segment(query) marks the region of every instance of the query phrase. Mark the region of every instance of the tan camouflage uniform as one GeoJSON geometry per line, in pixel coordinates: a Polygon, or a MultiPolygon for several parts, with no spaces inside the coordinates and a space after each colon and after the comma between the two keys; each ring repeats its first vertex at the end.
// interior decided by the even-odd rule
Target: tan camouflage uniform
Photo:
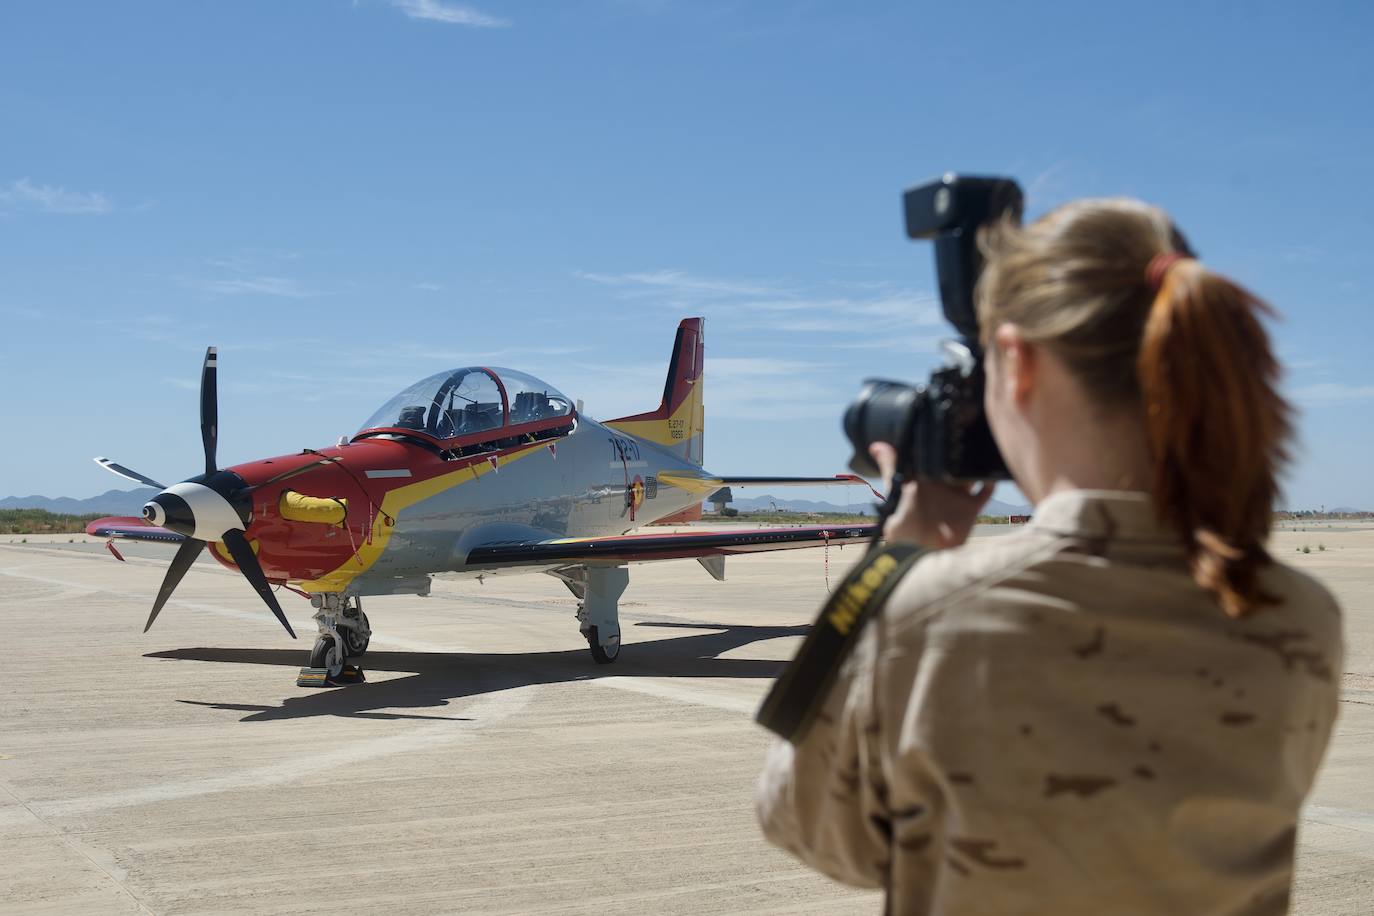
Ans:
{"type": "Polygon", "coordinates": [[[1189,575],[1177,537],[1159,527],[1143,494],[1076,491],[1045,499],[1026,529],[922,557],[866,632],[800,747],[779,742],[767,760],[757,796],[761,823],[769,839],[836,880],[886,890],[891,914],[1123,914],[1277,914],[1287,912],[1299,808],[1311,785],[1335,719],[1342,649],[1339,609],[1326,589],[1302,574],[1277,564],[1263,572],[1263,586],[1283,603],[1231,621],[1189,575]]]}

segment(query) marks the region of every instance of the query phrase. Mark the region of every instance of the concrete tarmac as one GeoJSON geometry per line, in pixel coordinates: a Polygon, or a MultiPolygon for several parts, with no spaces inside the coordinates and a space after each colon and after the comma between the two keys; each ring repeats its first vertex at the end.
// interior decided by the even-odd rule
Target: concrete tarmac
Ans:
{"type": "MultiPolygon", "coordinates": [[[[315,634],[307,602],[283,591],[280,598],[301,639],[291,641],[241,578],[206,559],[195,564],[149,634],[140,631],[173,549],[121,543],[127,563],[116,562],[99,542],[65,536],[0,536],[0,611],[5,642],[0,673],[0,913],[519,913],[568,914],[879,913],[879,896],[833,884],[765,844],[755,826],[751,793],[767,740],[751,715],[826,593],[824,551],[799,551],[728,560],[724,584],[690,561],[634,566],[621,611],[625,646],[616,665],[595,667],[577,630],[574,599],[552,577],[532,575],[439,583],[430,598],[393,597],[364,601],[375,631],[364,686],[314,691],[293,686],[315,634]]],[[[1302,823],[1295,913],[1368,915],[1374,895],[1374,531],[1326,529],[1277,533],[1274,553],[1324,579],[1346,607],[1348,648],[1337,737],[1302,823]]],[[[852,547],[828,552],[832,583],[860,553],[852,547]]]]}

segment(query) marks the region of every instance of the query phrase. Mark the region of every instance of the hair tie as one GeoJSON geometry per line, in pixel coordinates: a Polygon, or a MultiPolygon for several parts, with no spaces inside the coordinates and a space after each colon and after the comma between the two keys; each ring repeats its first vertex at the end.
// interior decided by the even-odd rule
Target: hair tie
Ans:
{"type": "Polygon", "coordinates": [[[1145,280],[1152,291],[1158,292],[1161,288],[1168,272],[1178,261],[1189,259],[1189,255],[1175,251],[1172,251],[1155,255],[1148,264],[1145,270],[1145,280]]]}

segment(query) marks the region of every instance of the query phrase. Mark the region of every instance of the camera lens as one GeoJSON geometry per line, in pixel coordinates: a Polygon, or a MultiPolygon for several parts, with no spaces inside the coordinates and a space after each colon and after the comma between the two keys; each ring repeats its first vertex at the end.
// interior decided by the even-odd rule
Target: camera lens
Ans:
{"type": "Polygon", "coordinates": [[[917,402],[921,395],[921,390],[901,383],[875,379],[866,381],[863,390],[845,412],[843,425],[845,432],[855,451],[850,467],[860,475],[874,477],[881,473],[867,452],[873,442],[888,443],[898,450],[898,467],[909,470],[911,458],[911,425],[917,402]]]}

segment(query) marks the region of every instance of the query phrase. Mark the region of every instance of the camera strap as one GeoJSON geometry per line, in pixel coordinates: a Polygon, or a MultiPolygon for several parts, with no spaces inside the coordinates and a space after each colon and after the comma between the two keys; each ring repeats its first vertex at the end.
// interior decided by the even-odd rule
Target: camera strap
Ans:
{"type": "Polygon", "coordinates": [[[786,740],[796,743],[802,739],[817,709],[832,685],[841,664],[856,643],[859,634],[872,615],[879,610],[902,577],[926,550],[910,543],[872,547],[826,601],[797,654],[773,685],[755,717],[757,722],[786,740]]]}

